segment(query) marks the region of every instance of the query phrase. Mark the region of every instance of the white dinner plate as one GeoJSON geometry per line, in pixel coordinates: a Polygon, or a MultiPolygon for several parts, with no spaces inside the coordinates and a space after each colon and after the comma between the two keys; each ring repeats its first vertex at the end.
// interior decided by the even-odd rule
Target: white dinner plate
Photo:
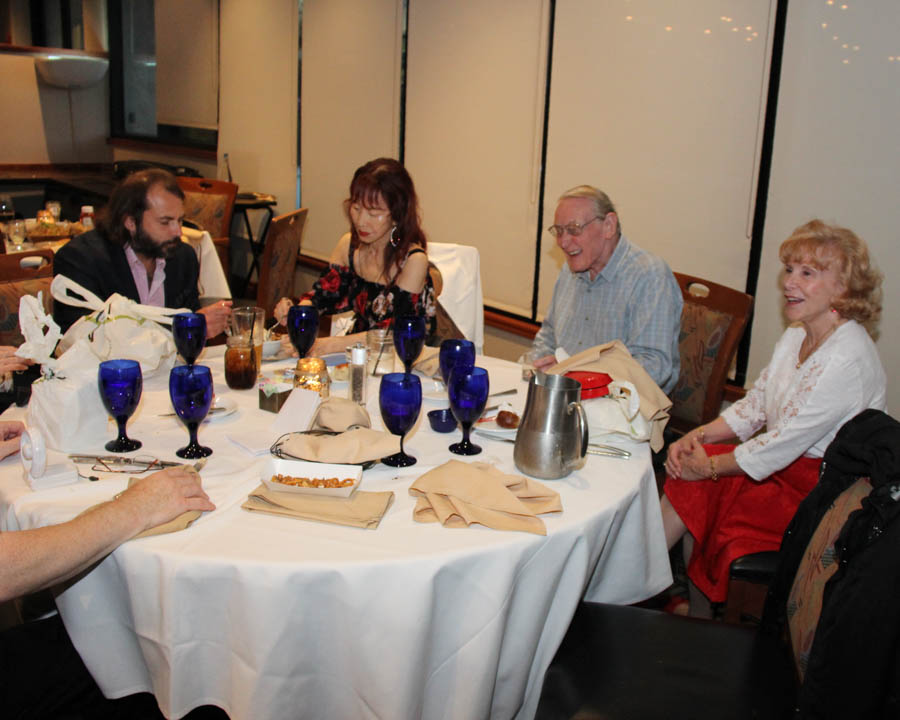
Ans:
{"type": "Polygon", "coordinates": [[[474,424],[473,428],[479,433],[489,437],[493,436],[506,439],[515,439],[517,432],[517,428],[504,428],[498,425],[494,419],[482,422],[478,422],[474,424]]]}
{"type": "Polygon", "coordinates": [[[208,414],[204,422],[216,422],[233,414],[237,409],[237,404],[234,399],[222,396],[216,396],[208,414]],[[211,411],[216,408],[220,408],[215,412],[211,411]]]}

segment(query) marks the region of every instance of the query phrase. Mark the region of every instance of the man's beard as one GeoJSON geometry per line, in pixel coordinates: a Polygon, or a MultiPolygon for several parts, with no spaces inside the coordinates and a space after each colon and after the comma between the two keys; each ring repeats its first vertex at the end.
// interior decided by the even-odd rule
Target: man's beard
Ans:
{"type": "Polygon", "coordinates": [[[137,226],[135,234],[132,237],[130,243],[134,252],[148,258],[158,259],[161,258],[169,258],[173,256],[178,244],[181,240],[177,238],[158,244],[145,232],[141,226],[137,226]]]}

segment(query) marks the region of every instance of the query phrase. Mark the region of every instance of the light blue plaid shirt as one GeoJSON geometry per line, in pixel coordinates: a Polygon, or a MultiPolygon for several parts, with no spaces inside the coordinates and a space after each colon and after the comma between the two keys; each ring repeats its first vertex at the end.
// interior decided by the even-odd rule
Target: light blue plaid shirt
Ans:
{"type": "Polygon", "coordinates": [[[541,356],[553,353],[560,346],[571,355],[619,338],[664,392],[669,393],[677,382],[680,366],[678,343],[683,300],[681,291],[669,267],[663,260],[632,244],[622,234],[608,263],[592,282],[589,271],[573,274],[566,264],[560,272],[546,317],[534,340],[533,349],[541,356]]]}

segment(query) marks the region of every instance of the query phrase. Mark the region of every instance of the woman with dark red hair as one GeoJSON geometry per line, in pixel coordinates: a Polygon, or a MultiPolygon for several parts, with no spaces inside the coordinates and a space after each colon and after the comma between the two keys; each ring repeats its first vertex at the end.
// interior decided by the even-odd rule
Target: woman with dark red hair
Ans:
{"type": "MultiPolygon", "coordinates": [[[[354,320],[348,336],[319,338],[309,354],[319,356],[342,349],[365,337],[353,337],[373,328],[390,326],[394,316],[414,314],[426,317],[428,335],[433,335],[436,326],[434,289],[428,273],[427,240],[420,226],[417,198],[411,177],[397,160],[379,157],[358,168],[354,174],[345,207],[351,230],[343,236],[332,253],[329,266],[310,291],[300,298],[300,304],[314,304],[321,314],[328,315],[354,311],[354,320]]],[[[292,302],[284,297],[275,308],[275,317],[283,323],[292,302]]]]}

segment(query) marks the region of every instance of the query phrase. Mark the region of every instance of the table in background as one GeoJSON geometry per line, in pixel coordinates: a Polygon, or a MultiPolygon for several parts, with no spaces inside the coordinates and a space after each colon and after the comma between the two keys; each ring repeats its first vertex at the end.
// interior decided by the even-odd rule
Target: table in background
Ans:
{"type": "MultiPolygon", "coordinates": [[[[583,469],[548,485],[561,493],[564,512],[545,516],[547,537],[475,527],[455,530],[413,522],[409,484],[425,471],[454,457],[446,448],[460,433],[439,435],[428,427],[425,411],[441,405],[428,402],[405,448],[419,460],[413,468],[395,469],[378,464],[363,474],[363,490],[393,490],[396,499],[375,531],[247,512],[239,506],[258,483],[261,458],[250,458],[224,437],[275,417],[257,409],[257,391],[225,391],[219,347],[205,351],[220,395],[237,400],[239,412],[203,425],[199,440],[215,450],[202,474],[204,485],[218,508],[184,532],[130,541],[59,595],[57,603],[72,640],[105,694],[112,698],[150,689],[166,715],[177,718],[200,704],[215,703],[226,709],[234,720],[300,718],[530,718],[534,714],[544,674],[581,599],[620,603],[639,602],[672,582],[648,446],[633,444],[634,457],[627,461],[591,456],[583,469]]],[[[32,494],[22,479],[17,458],[0,461],[0,528],[30,528],[63,521],[124,488],[124,479],[78,484],[32,494]]],[[[163,376],[146,379],[142,404],[128,434],[144,442],[144,450],[169,460],[188,437],[180,422],[155,416],[170,409],[163,376]]],[[[526,396],[517,365],[481,357],[496,386],[520,382],[511,404],[521,409],[526,396]]],[[[512,445],[479,437],[484,452],[475,458],[514,473],[512,445]]],[[[368,408],[378,428],[377,383],[372,382],[368,408]]],[[[102,440],[84,451],[102,452],[102,440]]],[[[344,394],[346,384],[335,384],[331,391],[344,394]]]]}
{"type": "MultiPolygon", "coordinates": [[[[200,298],[211,297],[219,299],[224,298],[231,298],[231,292],[220,261],[209,233],[184,227],[181,239],[193,248],[197,256],[199,265],[198,288],[200,298]]],[[[53,240],[32,242],[20,250],[7,245],[7,254],[16,254],[46,248],[50,249],[55,253],[71,239],[67,237],[53,240]]]]}

